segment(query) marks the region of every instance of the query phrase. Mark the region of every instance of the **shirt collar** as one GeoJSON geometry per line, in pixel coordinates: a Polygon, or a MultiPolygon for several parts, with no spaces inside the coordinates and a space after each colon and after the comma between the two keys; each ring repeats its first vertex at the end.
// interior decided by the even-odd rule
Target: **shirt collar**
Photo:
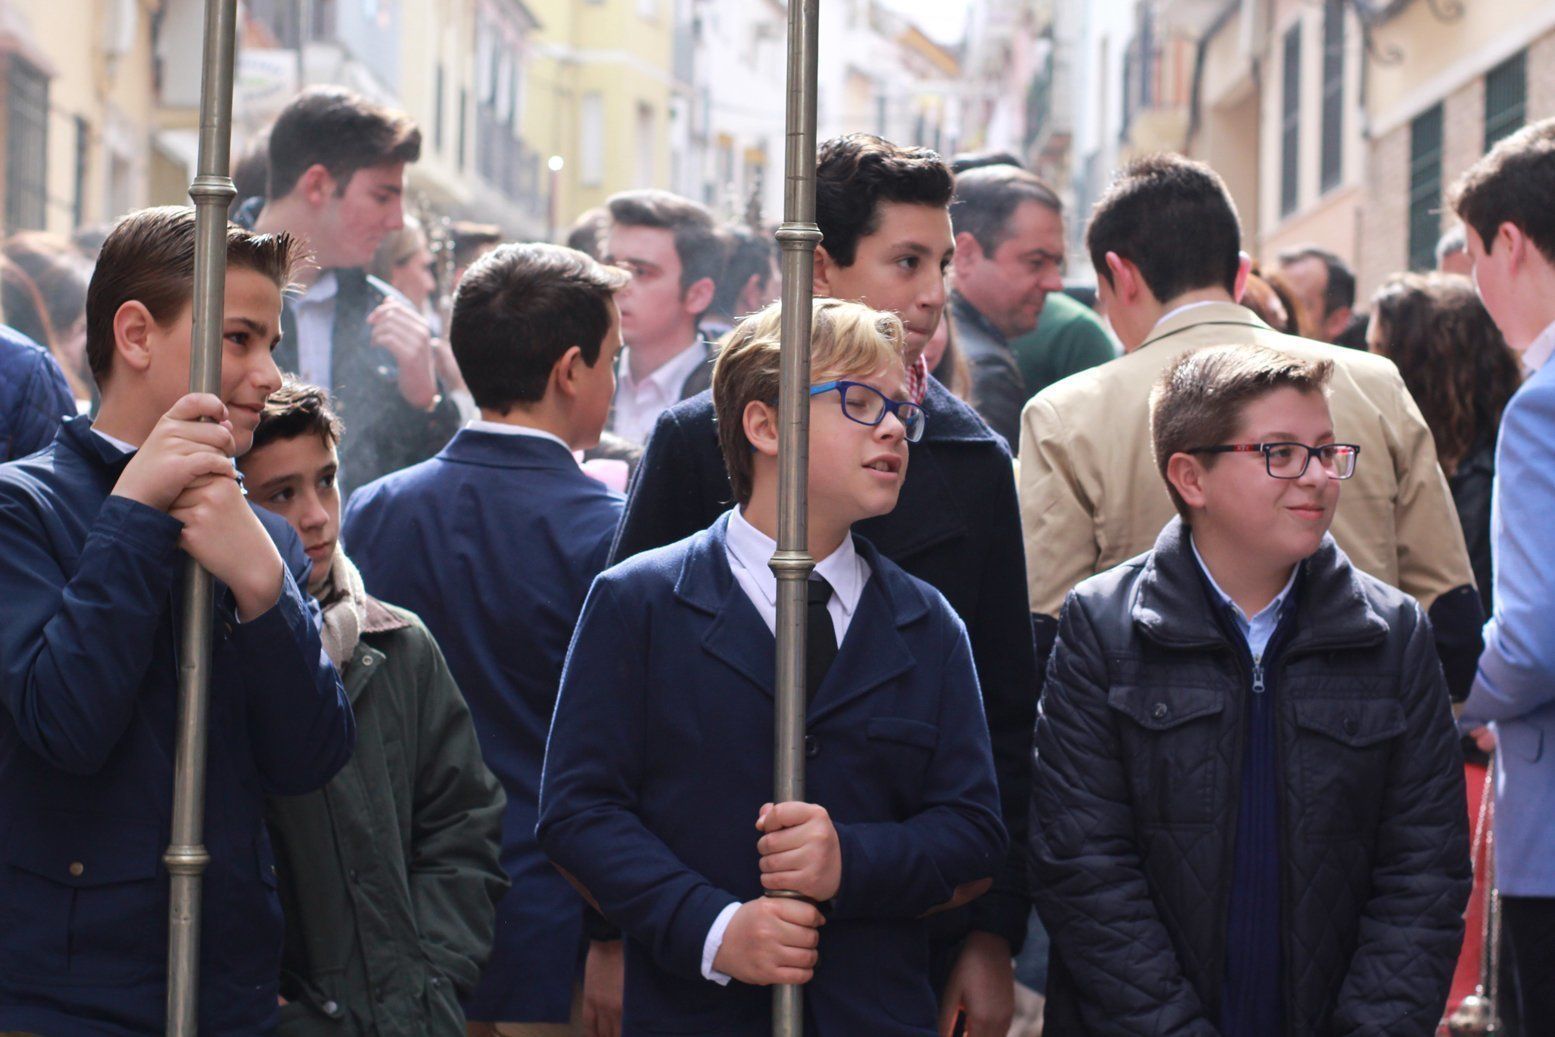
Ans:
{"type": "Polygon", "coordinates": [[[1245,615],[1233,599],[1220,586],[1213,576],[1199,551],[1190,534],[1188,539],[1195,559],[1201,570],[1218,596],[1233,609],[1234,613],[1242,622],[1250,624],[1262,617],[1272,614],[1277,614],[1293,588],[1300,566],[1293,566],[1291,575],[1283,589],[1257,614],[1250,617],[1245,615]]]}
{"type": "Polygon", "coordinates": [[[326,270],[320,274],[317,280],[298,296],[294,300],[295,304],[302,305],[322,304],[333,300],[338,293],[339,287],[339,282],[334,270],[326,270]]]}
{"type": "Polygon", "coordinates": [[[1224,301],[1210,300],[1200,300],[1178,306],[1163,314],[1154,325],[1147,336],[1147,340],[1152,337],[1169,321],[1182,314],[1197,308],[1216,305],[1223,305],[1224,301]]]}
{"type": "Polygon", "coordinates": [[[570,456],[573,450],[559,437],[550,432],[532,427],[492,421],[477,418],[472,420],[465,426],[470,431],[512,436],[525,436],[553,442],[567,451],[570,456]]]}
{"type": "Polygon", "coordinates": [[[1523,353],[1522,361],[1525,367],[1531,372],[1540,370],[1555,352],[1555,322],[1553,322],[1540,333],[1523,353]]]}
{"type": "Polygon", "coordinates": [[[91,431],[116,449],[122,454],[127,454],[134,453],[137,448],[126,442],[101,431],[94,426],[91,431]]]}
{"type": "Polygon", "coordinates": [[[630,364],[630,346],[622,350],[619,372],[622,386],[634,393],[651,385],[667,398],[677,395],[686,378],[705,360],[706,352],[704,340],[700,336],[693,344],[677,354],[639,382],[632,378],[630,364]]]}
{"type": "MultiPolygon", "coordinates": [[[[768,605],[776,605],[777,578],[768,564],[778,545],[743,517],[741,506],[731,511],[726,533],[727,550],[743,569],[755,575],[760,593],[768,605]]],[[[814,573],[827,581],[846,615],[851,617],[862,594],[864,578],[855,546],[851,535],[845,536],[838,548],[815,565],[814,573]]]]}

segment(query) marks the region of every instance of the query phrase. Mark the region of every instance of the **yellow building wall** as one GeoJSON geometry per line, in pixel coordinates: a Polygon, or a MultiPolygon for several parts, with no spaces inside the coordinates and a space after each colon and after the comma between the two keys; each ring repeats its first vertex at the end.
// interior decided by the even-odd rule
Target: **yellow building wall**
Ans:
{"type": "Polygon", "coordinates": [[[75,229],[77,150],[77,116],[84,118],[89,128],[81,223],[87,225],[104,222],[147,203],[151,152],[149,134],[153,104],[151,21],[159,0],[132,0],[126,5],[107,0],[5,0],[23,17],[54,74],[49,83],[49,117],[47,127],[47,197],[45,230],[67,234],[75,229]],[[112,57],[105,53],[104,44],[109,19],[116,12],[129,16],[132,24],[125,36],[128,49],[112,57]],[[117,151],[123,161],[114,177],[103,144],[110,136],[118,143],[117,151]]]}
{"type": "Polygon", "coordinates": [[[613,193],[634,188],[670,186],[671,101],[673,94],[673,0],[530,0],[529,7],[540,23],[526,70],[527,86],[523,117],[526,137],[544,156],[559,156],[565,165],[555,177],[557,219],[562,229],[582,211],[601,204],[613,193]],[[582,122],[586,105],[598,104],[601,117],[599,176],[586,176],[582,122]],[[640,124],[639,111],[648,115],[649,122],[640,124]]]}

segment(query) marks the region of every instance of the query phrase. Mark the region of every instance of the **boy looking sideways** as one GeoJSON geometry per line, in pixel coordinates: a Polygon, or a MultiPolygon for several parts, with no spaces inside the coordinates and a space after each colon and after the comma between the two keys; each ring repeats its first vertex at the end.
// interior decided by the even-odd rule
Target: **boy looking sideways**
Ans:
{"type": "Polygon", "coordinates": [[[1037,905],[1053,942],[1046,1020],[1054,1032],[1119,1035],[1152,1032],[1249,1037],[1345,1032],[1430,1035],[1436,1028],[1460,944],[1469,879],[1463,776],[1447,691],[1426,618],[1414,599],[1353,567],[1328,534],[1343,482],[1363,460],[1357,447],[1337,440],[1325,394],[1333,364],[1244,345],[1205,348],[1172,361],[1151,395],[1151,426],[1156,462],[1178,512],[1150,552],[1080,584],[1065,603],[1038,717],[1031,835],[1037,905]]]}
{"type": "Polygon", "coordinates": [[[150,1033],[165,1027],[169,879],[161,858],[170,836],[179,670],[184,554],[197,560],[217,579],[210,665],[202,921],[199,1004],[202,1035],[267,1033],[275,1024],[282,924],[261,794],[300,794],[321,786],[346,762],[355,727],[336,672],[322,650],[318,607],[303,592],[309,562],[285,521],[249,507],[232,461],[249,448],[265,399],[281,382],[270,353],[279,337],[281,294],[297,256],[295,239],[229,228],[219,394],[188,394],[196,214],[190,208],[142,210],[121,220],[105,241],[87,295],[87,355],[103,401],[98,418],[72,418],[45,452],[0,468],[0,816],[0,1028],[68,1037],[150,1033]]]}
{"type": "Polygon", "coordinates": [[[308,589],[323,610],[324,646],[342,677],[358,726],[352,759],[326,787],[308,795],[272,797],[267,814],[277,853],[279,889],[288,924],[281,976],[281,1037],[322,1033],[414,1037],[463,1037],[465,1021],[458,999],[473,990],[490,951],[496,900],[509,885],[498,858],[504,794],[483,762],[469,711],[431,635],[416,615],[372,598],[339,542],[341,503],[337,480],[342,426],[324,389],[288,379],[268,400],[242,467],[255,503],[285,519],[299,535],[314,566],[308,589]]]}
{"type": "Polygon", "coordinates": [[[965,629],[941,596],[852,535],[853,523],[894,508],[908,461],[908,442],[923,435],[924,413],[908,399],[899,319],[855,303],[817,299],[812,346],[808,550],[818,562],[810,580],[807,675],[807,786],[813,801],[770,804],[777,579],[767,565],[776,545],[780,307],[773,305],[735,328],[719,353],[713,382],[720,441],[738,505],[701,533],[608,569],[593,585],[570,650],[547,749],[538,833],[543,849],[627,935],[623,1032],[657,1031],[740,1037],[770,1033],[770,983],[807,983],[807,1030],[820,1034],[909,1035],[933,1031],[937,1016],[925,913],[964,902],[986,889],[1006,850],[990,751],[965,629]],[[763,890],[788,890],[809,900],[763,898],[763,890]]]}
{"type": "MultiPolygon", "coordinates": [[[[856,531],[886,557],[942,594],[967,628],[993,745],[1004,821],[1012,846],[989,894],[963,910],[936,917],[931,964],[945,1014],[940,1028],[947,1037],[962,1012],[976,1037],[1006,1034],[1014,1009],[1013,955],[1022,945],[1030,910],[1026,881],[1025,834],[1030,778],[1030,742],[1038,680],[1014,474],[1008,448],[975,411],[927,374],[921,358],[925,346],[946,314],[946,274],[956,251],[949,210],[956,182],[944,160],[930,149],[902,146],[858,132],[828,140],[818,149],[816,221],[825,238],[815,254],[814,295],[849,300],[898,315],[905,327],[902,342],[910,398],[932,416],[903,480],[897,508],[862,520],[856,531]]],[[[710,526],[735,500],[719,440],[712,394],[703,392],[661,414],[634,481],[611,556],[614,562],[682,538],[710,526]]]]}

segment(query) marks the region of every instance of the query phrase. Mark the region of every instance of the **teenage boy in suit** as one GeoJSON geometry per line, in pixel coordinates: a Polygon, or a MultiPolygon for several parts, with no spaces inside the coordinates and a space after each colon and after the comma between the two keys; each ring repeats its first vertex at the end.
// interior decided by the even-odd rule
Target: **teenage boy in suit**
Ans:
{"type": "Polygon", "coordinates": [[[319,608],[305,593],[309,560],[285,520],[249,507],[231,460],[248,449],[265,400],[282,380],[270,353],[279,336],[281,298],[298,250],[293,238],[228,228],[221,376],[218,394],[188,394],[195,222],[193,209],[168,207],[128,215],[106,238],[88,290],[86,350],[103,401],[98,416],[71,418],[45,451],[0,468],[0,850],[0,1028],[75,1037],[161,1032],[165,1024],[169,879],[161,857],[170,840],[180,665],[187,663],[179,638],[185,554],[199,561],[217,580],[211,654],[205,822],[199,1032],[215,1036],[269,1032],[275,1025],[283,922],[262,814],[264,793],[299,794],[322,786],[348,759],[355,735],[352,714],[321,643],[319,608]]]}
{"type": "Polygon", "coordinates": [[[544,850],[627,936],[623,1033],[672,1032],[739,1037],[770,1033],[770,983],[807,983],[807,1028],[816,1035],[933,1033],[938,1013],[930,975],[928,913],[986,890],[1006,851],[991,755],[965,628],[940,595],[852,535],[853,523],[896,507],[910,442],[923,434],[924,412],[907,398],[899,319],[852,302],[818,300],[815,309],[810,429],[808,551],[818,561],[810,582],[806,802],[764,803],[771,789],[776,578],[768,567],[777,530],[779,306],[748,319],[725,340],[713,374],[720,441],[739,505],[700,534],[629,560],[603,574],[591,590],[569,654],[544,765],[539,836],[544,850]],[[789,890],[809,900],[764,898],[765,890],[789,890]]]}
{"type": "Polygon", "coordinates": [[[356,490],[346,511],[343,536],[370,592],[417,612],[435,636],[473,714],[484,757],[507,791],[502,860],[514,887],[498,906],[494,951],[481,982],[465,1004],[472,1034],[569,1034],[583,941],[583,902],[540,853],[534,834],[544,745],[567,647],[590,583],[604,566],[623,500],[584,473],[572,453],[597,444],[610,406],[621,327],[614,296],[628,276],[571,249],[542,244],[501,246],[473,264],[459,285],[449,326],[452,348],[482,417],[461,430],[436,457],[356,490]]]}
{"type": "MultiPolygon", "coordinates": [[[[1014,475],[1008,449],[972,408],[927,374],[921,354],[946,313],[945,274],[956,251],[949,210],[956,184],[950,170],[935,151],[898,145],[867,134],[851,134],[822,143],[817,164],[817,222],[825,238],[816,253],[814,287],[816,296],[854,300],[902,318],[909,393],[932,416],[902,485],[899,508],[863,519],[857,530],[886,557],[941,592],[967,627],[991,735],[1010,853],[989,894],[966,909],[935,918],[934,969],[949,1027],[962,1009],[975,1034],[1008,1032],[1014,1008],[1013,954],[1021,948],[1030,911],[1026,882],[1025,840],[1030,740],[1039,681],[1024,583],[1026,576],[1014,475]]],[[[611,561],[678,540],[710,525],[733,501],[729,474],[720,451],[712,395],[704,392],[662,414],[633,483],[611,561]]]]}
{"type": "Polygon", "coordinates": [[[278,1037],[463,1037],[466,1023],[458,999],[473,990],[490,951],[495,904],[509,884],[498,859],[504,791],[483,762],[469,711],[431,634],[416,615],[372,597],[340,543],[339,443],[343,430],[325,389],[289,379],[268,399],[251,448],[240,464],[255,502],[291,523],[314,565],[308,589],[323,610],[325,649],[340,672],[358,725],[354,757],[326,787],[308,795],[273,797],[266,813],[278,860],[279,887],[288,923],[280,989],[284,998],[278,1037]]]}
{"type": "Polygon", "coordinates": [[[1053,943],[1046,1018],[1050,1032],[1095,1035],[1158,1033],[1262,1037],[1330,1032],[1428,1036],[1436,1031],[1461,941],[1470,877],[1463,773],[1447,688],[1424,612],[1414,599],[1356,568],[1328,535],[1343,482],[1367,461],[1362,448],[1339,440],[1326,398],[1335,363],[1250,344],[1192,350],[1167,365],[1152,394],[1150,423],[1157,468],[1178,511],[1148,553],[1081,583],[1064,604],[1037,724],[1032,836],[1036,900],[1053,943]]]}

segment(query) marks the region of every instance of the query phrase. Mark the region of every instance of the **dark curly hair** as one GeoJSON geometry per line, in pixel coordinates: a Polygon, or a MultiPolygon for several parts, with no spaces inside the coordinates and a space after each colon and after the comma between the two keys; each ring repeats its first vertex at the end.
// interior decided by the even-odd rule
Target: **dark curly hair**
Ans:
{"type": "Polygon", "coordinates": [[[329,447],[337,446],[344,431],[344,425],[334,410],[328,390],[286,374],[280,387],[267,398],[254,434],[250,454],[267,444],[280,440],[291,440],[309,434],[316,435],[329,447]]]}
{"type": "Polygon", "coordinates": [[[881,203],[919,204],[948,208],[955,193],[955,176],[938,153],[928,148],[899,146],[872,134],[855,133],[826,140],[819,147],[816,176],[817,224],[825,239],[821,243],[830,259],[843,268],[854,264],[859,240],[879,230],[881,203]]]}
{"type": "Polygon", "coordinates": [[[1434,435],[1439,462],[1448,476],[1484,442],[1493,442],[1505,407],[1522,382],[1519,364],[1480,300],[1470,280],[1458,275],[1407,273],[1391,278],[1372,298],[1372,313],[1380,332],[1376,351],[1394,361],[1434,435]]]}

